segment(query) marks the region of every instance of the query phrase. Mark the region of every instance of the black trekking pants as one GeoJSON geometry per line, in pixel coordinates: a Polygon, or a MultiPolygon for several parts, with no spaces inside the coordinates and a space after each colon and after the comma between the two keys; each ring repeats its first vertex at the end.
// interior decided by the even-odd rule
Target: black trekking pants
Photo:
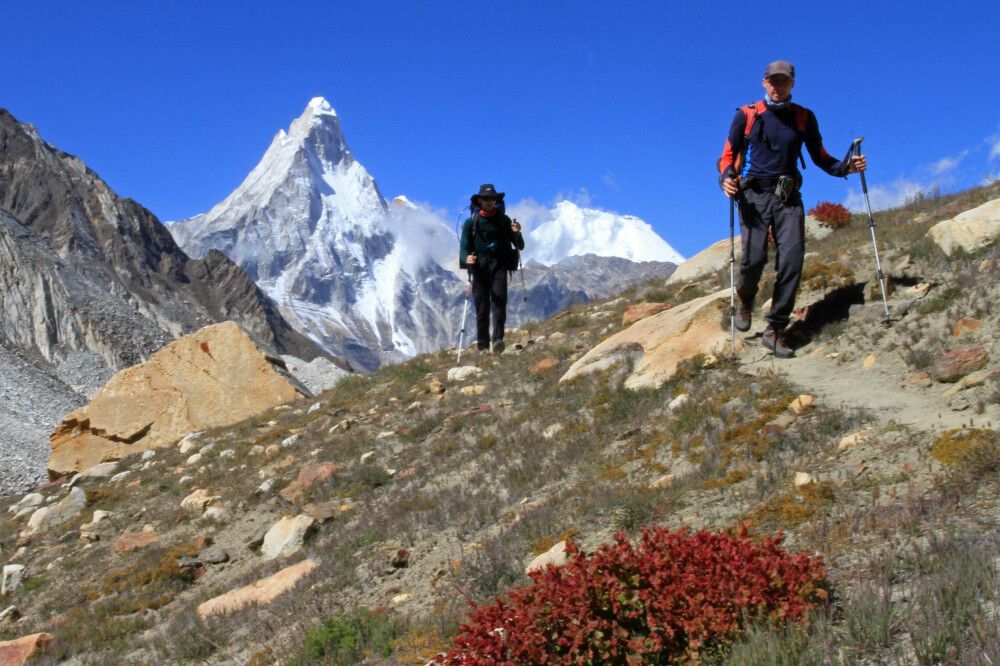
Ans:
{"type": "Polygon", "coordinates": [[[739,196],[740,228],[742,251],[737,292],[744,302],[751,303],[756,295],[760,279],[768,258],[768,230],[773,227],[776,246],[776,279],[773,291],[771,309],[766,318],[769,324],[779,331],[784,329],[789,324],[802,274],[804,251],[804,212],[800,194],[796,193],[783,203],[773,192],[747,189],[739,196]]]}
{"type": "Polygon", "coordinates": [[[508,277],[507,270],[496,257],[484,254],[477,257],[476,263],[471,267],[473,295],[476,309],[477,337],[477,345],[479,349],[488,349],[491,340],[489,324],[491,313],[493,324],[492,342],[503,341],[506,316],[508,277]]]}

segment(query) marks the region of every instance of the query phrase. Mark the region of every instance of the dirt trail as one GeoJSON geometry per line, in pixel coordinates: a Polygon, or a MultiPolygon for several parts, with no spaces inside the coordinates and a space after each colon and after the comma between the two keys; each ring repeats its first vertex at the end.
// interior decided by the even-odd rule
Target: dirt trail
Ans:
{"type": "Polygon", "coordinates": [[[771,353],[761,347],[759,336],[744,338],[745,348],[740,356],[741,372],[754,375],[772,371],[780,373],[804,392],[814,395],[821,404],[868,409],[881,426],[893,422],[933,432],[968,426],[991,428],[1000,425],[1000,414],[995,405],[982,414],[976,414],[972,408],[956,412],[951,409],[949,396],[944,395],[949,386],[935,383],[926,388],[905,382],[909,371],[898,354],[886,353],[876,356],[875,364],[866,370],[861,360],[843,361],[829,358],[822,349],[814,356],[817,345],[811,344],[797,351],[793,359],[775,359],[771,353]]]}

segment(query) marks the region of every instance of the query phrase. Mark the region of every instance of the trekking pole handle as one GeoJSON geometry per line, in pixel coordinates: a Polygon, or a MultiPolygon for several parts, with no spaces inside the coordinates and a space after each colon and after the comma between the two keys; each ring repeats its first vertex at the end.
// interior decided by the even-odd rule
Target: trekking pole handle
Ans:
{"type": "Polygon", "coordinates": [[[861,144],[865,137],[857,137],[852,143],[852,150],[857,156],[861,156],[861,144]]]}

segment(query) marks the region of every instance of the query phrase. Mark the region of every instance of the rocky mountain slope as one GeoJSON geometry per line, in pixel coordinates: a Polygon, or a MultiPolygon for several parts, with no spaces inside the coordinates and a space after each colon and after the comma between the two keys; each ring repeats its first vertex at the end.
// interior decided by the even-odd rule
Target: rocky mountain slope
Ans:
{"type": "MultiPolygon", "coordinates": [[[[278,132],[260,161],[237,189],[206,213],[169,225],[176,239],[192,256],[203,256],[211,250],[220,250],[248,271],[297,329],[331,353],[366,371],[446,346],[457,339],[465,279],[457,271],[456,233],[435,213],[400,196],[387,203],[376,182],[348,147],[337,114],[324,98],[315,98],[287,130],[278,132]]],[[[640,219],[578,208],[567,201],[555,216],[530,229],[526,259],[535,256],[539,266],[554,264],[571,256],[590,253],[662,262],[658,269],[664,275],[679,256],[640,219]]],[[[587,290],[599,277],[586,275],[586,262],[578,260],[557,269],[528,289],[527,313],[532,318],[546,317],[567,303],[608,293],[587,290]]],[[[617,283],[642,279],[651,269],[621,261],[617,283]]],[[[526,313],[511,313],[514,323],[526,313]]],[[[605,271],[598,261],[595,272],[605,271]]]]}
{"type": "MultiPolygon", "coordinates": [[[[926,234],[933,225],[1000,197],[1000,184],[879,214],[879,240],[890,281],[891,326],[881,323],[881,302],[870,293],[873,260],[868,230],[860,218],[810,247],[795,333],[796,358],[780,362],[759,347],[759,329],[740,336],[735,360],[725,345],[682,360],[676,373],[628,391],[629,377],[659,375],[641,363],[638,350],[669,345],[666,339],[641,340],[584,374],[568,374],[604,344],[648,321],[627,325],[641,310],[665,323],[647,337],[669,336],[671,312],[728,288],[726,269],[674,284],[654,280],[606,300],[571,307],[531,329],[511,332],[509,350],[501,356],[462,355],[473,364],[456,369],[453,349],[346,379],[321,396],[290,403],[237,425],[185,438],[177,446],[125,459],[114,469],[39,488],[0,514],[0,546],[11,573],[0,637],[52,636],[38,663],[368,663],[425,664],[447,648],[471,602],[484,602],[527,580],[524,570],[537,558],[558,564],[568,539],[590,552],[619,529],[632,536],[649,523],[723,530],[752,521],[756,535],[785,531],[787,547],[821,555],[828,571],[828,609],[793,627],[760,624],[728,641],[706,646],[706,662],[724,664],[995,663],[1000,656],[999,494],[1000,320],[996,242],[946,256],[926,234]]],[[[714,313],[725,341],[729,321],[724,307],[714,313]]]]}
{"type": "MultiPolygon", "coordinates": [[[[5,461],[25,455],[25,446],[41,453],[58,416],[51,420],[55,404],[65,405],[65,397],[77,394],[79,400],[95,391],[114,371],[137,363],[174,337],[217,321],[234,320],[280,352],[311,360],[321,353],[313,344],[290,328],[274,306],[239,267],[217,251],[193,261],[178,247],[160,221],[132,200],[122,199],[78,159],[45,143],[32,126],[20,123],[4,110],[0,110],[0,342],[6,358],[26,356],[36,371],[23,377],[19,409],[31,414],[22,427],[10,431],[9,448],[1,454],[5,461]]],[[[19,373],[18,366],[0,360],[0,375],[19,373]]]]}

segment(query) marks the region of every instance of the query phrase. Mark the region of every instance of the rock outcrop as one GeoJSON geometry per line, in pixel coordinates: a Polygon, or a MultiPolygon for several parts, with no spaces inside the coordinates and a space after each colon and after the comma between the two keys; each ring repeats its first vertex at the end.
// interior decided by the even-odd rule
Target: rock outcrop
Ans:
{"type": "Polygon", "coordinates": [[[959,250],[972,253],[984,248],[1000,238],[1000,199],[996,199],[969,210],[965,211],[950,219],[937,223],[928,231],[927,236],[936,243],[948,257],[959,250]]]}
{"type": "Polygon", "coordinates": [[[145,363],[120,371],[103,387],[88,405],[67,415],[53,433],[51,439],[52,451],[48,466],[50,476],[54,478],[87,468],[100,462],[120,459],[133,453],[170,445],[188,433],[234,423],[308,394],[306,390],[285,373],[280,361],[263,353],[255,342],[233,322],[223,322],[178,339],[157,352],[145,363]]]}
{"type": "Polygon", "coordinates": [[[697,354],[716,351],[730,343],[729,331],[720,326],[723,310],[728,308],[730,290],[726,289],[688,302],[642,320],[598,344],[574,363],[559,381],[564,382],[595,371],[606,369],[620,362],[630,362],[634,364],[632,373],[625,381],[626,388],[635,389],[658,386],[671,377],[680,362],[697,354]]]}

